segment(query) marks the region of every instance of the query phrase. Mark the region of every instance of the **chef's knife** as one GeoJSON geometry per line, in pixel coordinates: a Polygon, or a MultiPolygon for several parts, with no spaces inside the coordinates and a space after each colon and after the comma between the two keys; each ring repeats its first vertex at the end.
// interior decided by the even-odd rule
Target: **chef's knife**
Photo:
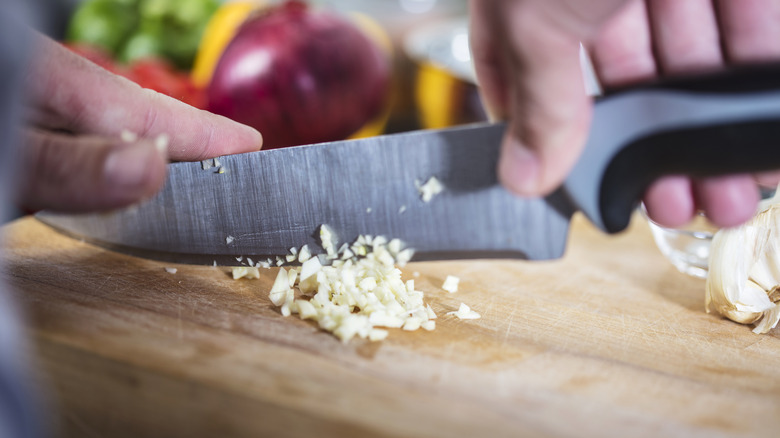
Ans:
{"type": "Polygon", "coordinates": [[[219,158],[222,171],[187,162],[170,164],[166,185],[155,198],[140,205],[111,213],[80,215],[38,214],[40,219],[58,229],[133,254],[174,261],[236,264],[239,256],[261,260],[266,257],[287,254],[290,248],[308,244],[314,253],[322,252],[317,236],[320,225],[329,225],[341,242],[350,242],[362,233],[401,239],[416,251],[416,259],[444,258],[515,257],[531,259],[555,259],[564,253],[569,220],[578,209],[603,231],[614,233],[623,230],[647,185],[660,175],[684,173],[695,177],[780,168],[780,67],[764,66],[644,86],[608,95],[596,102],[593,122],[584,152],[565,183],[549,197],[532,199],[515,197],[498,184],[495,171],[504,124],[489,124],[395,134],[363,139],[249,153],[219,158]],[[443,183],[445,190],[425,203],[417,189],[433,176],[443,183]]]}

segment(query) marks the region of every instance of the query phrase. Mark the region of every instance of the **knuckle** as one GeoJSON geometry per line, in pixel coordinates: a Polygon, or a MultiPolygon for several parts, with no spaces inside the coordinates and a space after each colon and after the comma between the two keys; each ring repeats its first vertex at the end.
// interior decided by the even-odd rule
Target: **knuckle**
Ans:
{"type": "Polygon", "coordinates": [[[166,107],[160,104],[161,95],[153,90],[147,89],[142,89],[142,93],[147,94],[144,98],[147,103],[144,114],[142,129],[140,133],[142,137],[146,137],[150,135],[154,135],[158,130],[158,125],[161,119],[161,112],[166,107]]]}
{"type": "Polygon", "coordinates": [[[24,147],[21,153],[21,166],[19,170],[19,187],[17,195],[20,203],[36,208],[74,208],[67,203],[86,203],[92,191],[102,189],[93,183],[99,180],[99,173],[102,169],[101,164],[108,150],[94,140],[80,138],[78,147],[73,144],[75,138],[68,134],[29,130],[26,134],[24,147]],[[93,181],[85,186],[83,181],[93,181]]]}
{"type": "Polygon", "coordinates": [[[69,161],[66,153],[66,149],[61,146],[59,136],[41,133],[32,133],[28,138],[28,143],[24,154],[27,173],[43,183],[52,184],[60,184],[66,181],[73,171],[73,164],[69,161]]]}

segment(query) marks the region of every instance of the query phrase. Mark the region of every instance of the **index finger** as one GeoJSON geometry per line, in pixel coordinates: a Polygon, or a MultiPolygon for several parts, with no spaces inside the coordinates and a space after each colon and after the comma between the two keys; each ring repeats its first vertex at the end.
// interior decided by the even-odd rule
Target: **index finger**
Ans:
{"type": "Polygon", "coordinates": [[[259,150],[262,145],[262,136],[254,129],[226,118],[190,106],[175,99],[141,87],[131,81],[107,71],[68,50],[59,44],[45,37],[39,37],[37,43],[37,50],[28,79],[28,98],[33,107],[34,122],[47,128],[62,129],[81,134],[94,134],[108,136],[118,136],[124,131],[129,131],[143,137],[156,137],[165,133],[170,139],[169,156],[172,160],[195,161],[225,155],[259,150]]]}

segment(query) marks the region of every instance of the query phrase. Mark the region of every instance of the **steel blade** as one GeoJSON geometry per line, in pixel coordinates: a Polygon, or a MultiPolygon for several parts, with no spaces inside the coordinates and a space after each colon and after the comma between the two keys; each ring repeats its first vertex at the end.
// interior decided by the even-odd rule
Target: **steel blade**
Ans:
{"type": "Polygon", "coordinates": [[[572,209],[561,192],[539,199],[519,199],[498,185],[495,171],[504,125],[478,125],[435,131],[421,131],[221,157],[222,174],[214,168],[204,169],[201,163],[171,163],[165,187],[154,199],[135,207],[104,214],[74,215],[38,214],[43,221],[59,229],[123,251],[154,258],[188,262],[234,261],[233,256],[263,257],[287,254],[290,248],[308,244],[314,253],[321,252],[317,229],[326,223],[336,234],[340,243],[353,241],[360,233],[400,239],[416,250],[416,259],[489,257],[556,258],[563,253],[572,209]],[[433,177],[440,179],[446,190],[424,203],[416,187],[433,177]]]}

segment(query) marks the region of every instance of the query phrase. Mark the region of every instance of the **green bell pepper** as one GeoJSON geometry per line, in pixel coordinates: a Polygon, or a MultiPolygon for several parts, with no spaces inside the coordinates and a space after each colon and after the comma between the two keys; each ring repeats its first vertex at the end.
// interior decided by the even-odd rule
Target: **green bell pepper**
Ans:
{"type": "Polygon", "coordinates": [[[71,20],[67,36],[69,41],[88,43],[100,46],[106,49],[118,60],[128,63],[144,57],[160,57],[168,60],[181,69],[190,70],[203,32],[208,21],[220,4],[218,0],[87,0],[80,5],[71,20]]]}

